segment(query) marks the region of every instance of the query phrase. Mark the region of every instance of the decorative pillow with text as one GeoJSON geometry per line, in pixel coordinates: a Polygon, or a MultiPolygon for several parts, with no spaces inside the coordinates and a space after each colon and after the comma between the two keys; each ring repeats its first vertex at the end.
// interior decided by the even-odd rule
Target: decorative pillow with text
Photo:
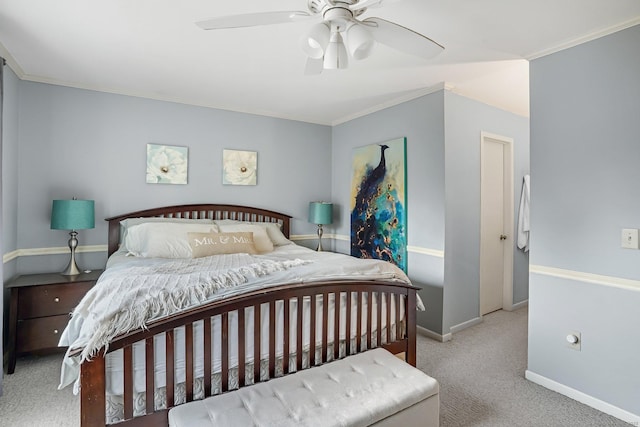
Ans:
{"type": "Polygon", "coordinates": [[[254,254],[258,253],[255,246],[253,233],[249,232],[223,233],[225,232],[218,233],[214,232],[206,233],[188,232],[188,241],[192,251],[192,257],[196,258],[215,255],[241,253],[254,254]]]}

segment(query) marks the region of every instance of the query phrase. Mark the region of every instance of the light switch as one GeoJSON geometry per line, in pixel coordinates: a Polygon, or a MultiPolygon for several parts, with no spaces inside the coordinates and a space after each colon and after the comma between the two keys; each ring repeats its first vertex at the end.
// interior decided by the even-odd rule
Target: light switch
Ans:
{"type": "Polygon", "coordinates": [[[621,244],[621,248],[634,249],[639,249],[639,241],[638,237],[639,237],[638,229],[622,229],[621,244]]]}

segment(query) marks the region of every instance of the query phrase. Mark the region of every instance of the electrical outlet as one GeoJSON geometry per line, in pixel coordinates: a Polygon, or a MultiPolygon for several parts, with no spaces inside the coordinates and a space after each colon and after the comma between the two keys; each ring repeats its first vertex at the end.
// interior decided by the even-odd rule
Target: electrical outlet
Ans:
{"type": "Polygon", "coordinates": [[[639,249],[638,241],[639,243],[639,236],[638,229],[622,229],[621,244],[621,248],[634,249],[639,249]]]}
{"type": "Polygon", "coordinates": [[[572,349],[577,351],[581,351],[581,333],[578,331],[569,331],[567,335],[566,336],[566,342],[568,347],[572,349]]]}

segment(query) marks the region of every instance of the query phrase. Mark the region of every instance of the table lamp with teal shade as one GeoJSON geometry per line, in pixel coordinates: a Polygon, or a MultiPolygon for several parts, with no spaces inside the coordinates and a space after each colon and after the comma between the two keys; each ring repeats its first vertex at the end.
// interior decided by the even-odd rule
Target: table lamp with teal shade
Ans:
{"type": "Polygon", "coordinates": [[[309,207],[309,222],[312,223],[317,224],[318,228],[317,235],[318,233],[318,244],[317,251],[322,251],[322,245],[321,240],[323,233],[323,225],[331,224],[333,215],[333,207],[332,203],[319,201],[317,202],[310,202],[309,207]]]}
{"type": "Polygon", "coordinates": [[[71,236],[68,243],[71,253],[71,258],[67,267],[61,274],[71,276],[80,274],[81,272],[76,263],[75,258],[75,252],[78,245],[77,234],[77,230],[90,229],[95,227],[95,212],[93,200],[79,200],[75,199],[69,200],[53,200],[51,218],[51,229],[71,230],[69,234],[71,236]]]}

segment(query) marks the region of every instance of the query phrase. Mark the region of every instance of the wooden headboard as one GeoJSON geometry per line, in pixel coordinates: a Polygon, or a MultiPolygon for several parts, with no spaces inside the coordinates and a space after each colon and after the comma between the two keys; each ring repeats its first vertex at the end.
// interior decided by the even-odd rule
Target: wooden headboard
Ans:
{"type": "Polygon", "coordinates": [[[206,218],[214,220],[229,219],[241,221],[280,223],[283,234],[288,238],[290,237],[290,220],[291,216],[284,214],[268,210],[250,207],[233,205],[213,204],[193,204],[191,205],[180,205],[154,208],[125,214],[105,219],[108,223],[108,254],[109,256],[119,249],[120,237],[120,221],[129,218],[154,217],[200,219],[206,218]]]}

